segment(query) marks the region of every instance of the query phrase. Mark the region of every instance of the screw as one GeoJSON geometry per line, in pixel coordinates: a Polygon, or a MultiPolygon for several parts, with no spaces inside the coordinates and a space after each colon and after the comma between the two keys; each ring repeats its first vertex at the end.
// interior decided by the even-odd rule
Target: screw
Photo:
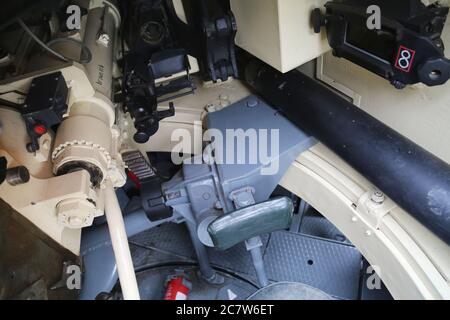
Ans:
{"type": "Polygon", "coordinates": [[[372,195],[371,198],[372,201],[377,204],[382,204],[385,200],[385,196],[381,191],[377,190],[375,190],[372,195]]]}
{"type": "Polygon", "coordinates": [[[203,192],[202,198],[205,200],[209,200],[211,196],[210,193],[206,192],[204,194],[203,192]]]}
{"type": "Polygon", "coordinates": [[[258,101],[253,99],[249,100],[248,100],[246,104],[248,106],[246,107],[252,108],[258,106],[258,101]]]}

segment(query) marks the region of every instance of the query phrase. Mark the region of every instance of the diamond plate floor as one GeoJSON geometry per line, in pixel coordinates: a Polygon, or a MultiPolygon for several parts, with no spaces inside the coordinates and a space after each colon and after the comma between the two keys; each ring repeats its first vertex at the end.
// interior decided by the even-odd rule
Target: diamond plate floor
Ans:
{"type": "Polygon", "coordinates": [[[361,254],[352,246],[299,234],[296,234],[282,231],[284,232],[274,232],[271,237],[264,259],[268,276],[271,280],[299,282],[315,287],[335,297],[345,299],[357,299],[359,283],[361,263],[361,254]]]}
{"type": "MultiPolygon", "coordinates": [[[[264,259],[270,281],[292,281],[301,282],[320,289],[333,296],[340,299],[357,299],[361,264],[361,255],[353,246],[346,244],[295,233],[280,231],[262,237],[264,259]]],[[[184,225],[166,224],[142,233],[130,239],[131,249],[134,263],[137,268],[175,262],[195,262],[195,254],[187,230],[184,225]]],[[[209,248],[209,257],[213,265],[237,273],[252,282],[257,282],[250,255],[245,249],[245,244],[240,244],[226,251],[222,252],[209,248]]]]}

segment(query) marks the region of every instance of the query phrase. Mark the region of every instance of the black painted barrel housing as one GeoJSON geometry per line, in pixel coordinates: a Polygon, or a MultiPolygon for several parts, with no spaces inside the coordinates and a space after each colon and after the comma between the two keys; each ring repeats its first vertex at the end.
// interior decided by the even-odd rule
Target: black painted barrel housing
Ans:
{"type": "MultiPolygon", "coordinates": [[[[450,244],[450,165],[395,131],[316,81],[296,70],[283,74],[257,60],[253,60],[246,66],[246,80],[255,89],[258,94],[270,104],[283,112],[287,118],[302,129],[310,133],[336,153],[399,205],[447,243],[450,244]]],[[[442,143],[450,143],[445,139],[442,143]]]]}

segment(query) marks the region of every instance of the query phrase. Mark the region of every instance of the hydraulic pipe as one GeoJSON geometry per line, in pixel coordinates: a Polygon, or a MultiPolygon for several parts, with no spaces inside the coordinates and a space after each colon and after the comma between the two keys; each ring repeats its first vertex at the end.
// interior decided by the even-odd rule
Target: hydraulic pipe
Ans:
{"type": "Polygon", "coordinates": [[[107,181],[105,191],[105,213],[106,217],[116,262],[119,278],[124,300],[140,300],[139,292],[135,273],[132,260],[123,218],[119,203],[112,184],[110,181],[107,181]]]}
{"type": "Polygon", "coordinates": [[[395,202],[443,240],[450,245],[450,165],[435,156],[314,80],[296,70],[283,74],[256,59],[246,65],[246,80],[266,101],[279,109],[288,119],[326,145],[368,179],[395,202]]]}

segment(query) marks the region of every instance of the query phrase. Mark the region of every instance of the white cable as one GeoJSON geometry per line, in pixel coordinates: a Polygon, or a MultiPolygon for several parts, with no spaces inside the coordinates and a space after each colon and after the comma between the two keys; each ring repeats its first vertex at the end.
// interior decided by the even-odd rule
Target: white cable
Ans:
{"type": "Polygon", "coordinates": [[[109,181],[106,182],[105,197],[105,212],[116,262],[119,278],[124,300],[140,300],[140,297],[137,282],[130,251],[122,214],[112,183],[109,181]]]}

